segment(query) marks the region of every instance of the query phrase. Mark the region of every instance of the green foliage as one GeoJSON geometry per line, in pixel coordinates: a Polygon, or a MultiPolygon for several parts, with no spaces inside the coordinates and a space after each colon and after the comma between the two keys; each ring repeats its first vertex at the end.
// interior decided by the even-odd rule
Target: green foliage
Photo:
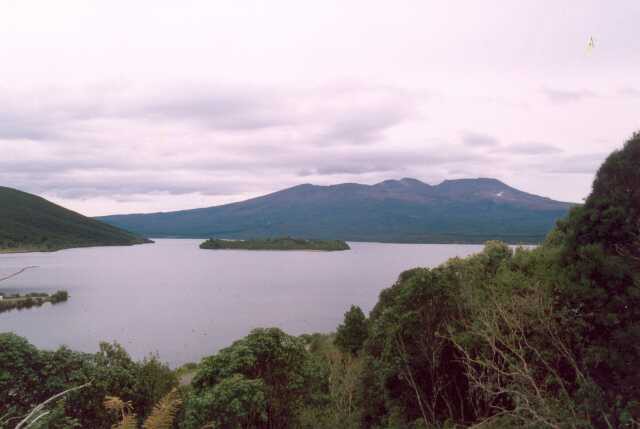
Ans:
{"type": "Polygon", "coordinates": [[[69,296],[68,292],[63,290],[59,290],[50,296],[50,301],[53,305],[54,304],[62,302],[67,301],[69,296]]]}
{"type": "Polygon", "coordinates": [[[31,405],[36,404],[41,397],[33,398],[33,392],[38,389],[41,381],[40,372],[43,366],[38,350],[23,338],[10,333],[2,333],[0,337],[0,417],[9,414],[16,415],[27,410],[31,405]]]}
{"type": "Polygon", "coordinates": [[[41,429],[66,429],[83,428],[78,419],[66,415],[64,400],[61,400],[51,409],[49,414],[38,420],[36,428],[41,429]]]}
{"type": "MultiPolygon", "coordinates": [[[[179,396],[177,389],[173,388],[155,404],[151,412],[142,425],[142,429],[172,429],[177,412],[182,402],[179,396]]],[[[138,425],[134,407],[131,401],[124,401],[116,396],[106,396],[103,403],[106,410],[112,412],[120,420],[111,429],[137,429],[138,425]]]]}
{"type": "Polygon", "coordinates": [[[0,187],[0,251],[50,251],[73,247],[95,246],[102,245],[127,245],[148,242],[147,240],[105,223],[84,216],[56,205],[42,198],[10,188],[0,187]]]}
{"type": "Polygon", "coordinates": [[[558,310],[565,315],[565,329],[573,332],[574,346],[578,354],[581,366],[604,391],[604,398],[611,410],[608,420],[615,425],[620,424],[624,416],[631,415],[640,420],[640,373],[637,369],[640,363],[640,134],[635,134],[622,149],[611,154],[599,170],[593,185],[593,190],[583,206],[573,210],[567,219],[559,223],[557,235],[561,238],[552,244],[559,248],[562,274],[554,289],[558,310]]]}
{"type": "Polygon", "coordinates": [[[79,391],[70,393],[66,396],[63,404],[64,412],[59,410],[48,417],[49,425],[54,428],[62,421],[77,421],[82,427],[101,428],[109,428],[115,422],[114,417],[105,410],[102,405],[105,395],[115,395],[133,403],[141,418],[152,412],[153,405],[177,384],[177,380],[173,372],[153,355],[141,362],[134,362],[122,347],[116,344],[101,343],[99,352],[95,354],[78,353],[62,347],[55,351],[42,351],[35,348],[24,339],[13,334],[0,334],[0,415],[22,415],[50,397],[65,390],[91,381],[91,385],[79,391]],[[56,422],[51,420],[55,415],[59,415],[61,420],[56,422]]]}
{"type": "Polygon", "coordinates": [[[252,239],[253,240],[231,240],[209,239],[201,244],[199,248],[206,249],[232,249],[255,250],[303,250],[332,251],[349,250],[350,248],[346,242],[338,240],[314,240],[300,239],[288,237],[282,237],[280,238],[252,239]]]}
{"type": "Polygon", "coordinates": [[[462,422],[474,421],[476,411],[469,392],[469,385],[461,359],[461,353],[448,338],[450,329],[457,329],[465,318],[473,301],[466,299],[464,286],[471,281],[481,282],[496,271],[501,259],[510,257],[510,251],[502,244],[490,243],[483,253],[465,261],[455,260],[434,269],[418,268],[402,273],[395,285],[381,292],[379,301],[370,314],[369,340],[365,343],[363,385],[363,425],[369,427],[403,423],[408,426],[419,419],[425,426],[440,424],[447,420],[462,422]]]}
{"type": "Polygon", "coordinates": [[[214,355],[203,359],[192,383],[193,391],[186,403],[186,428],[198,428],[207,423],[213,422],[231,427],[243,426],[254,427],[285,428],[295,419],[296,414],[308,396],[307,383],[310,377],[308,364],[309,354],[305,349],[302,340],[290,336],[276,328],[254,330],[246,337],[214,355]]]}
{"type": "Polygon", "coordinates": [[[315,377],[313,377],[309,385],[312,394],[311,399],[307,400],[304,407],[299,414],[297,427],[313,429],[354,428],[359,427],[361,403],[360,386],[362,371],[362,360],[348,352],[344,353],[336,346],[333,335],[314,334],[302,336],[311,354],[315,377]]]}
{"type": "Polygon", "coordinates": [[[189,397],[186,407],[186,427],[199,428],[210,422],[215,422],[215,427],[227,428],[250,427],[266,427],[268,422],[266,391],[266,387],[262,379],[249,379],[241,374],[235,374],[223,379],[218,383],[210,388],[189,397]]]}
{"type": "Polygon", "coordinates": [[[611,155],[599,171],[591,194],[583,207],[575,208],[548,237],[543,245],[533,250],[517,249],[514,253],[502,243],[490,242],[480,254],[464,259],[454,259],[435,269],[416,269],[403,273],[393,287],[382,292],[378,303],[370,315],[369,337],[364,348],[365,369],[362,377],[363,401],[363,427],[409,427],[421,420],[423,426],[466,425],[480,422],[487,427],[640,427],[640,306],[640,135],[635,135],[622,150],[611,155]]]}
{"type": "Polygon", "coordinates": [[[338,326],[336,333],[335,343],[341,351],[355,355],[362,349],[363,345],[367,338],[368,334],[368,329],[366,317],[359,306],[351,306],[350,310],[345,313],[343,324],[338,326]]]}

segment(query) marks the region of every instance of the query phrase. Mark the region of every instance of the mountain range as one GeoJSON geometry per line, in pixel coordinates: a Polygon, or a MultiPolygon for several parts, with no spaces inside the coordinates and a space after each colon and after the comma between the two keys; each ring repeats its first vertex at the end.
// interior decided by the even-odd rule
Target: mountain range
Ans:
{"type": "Polygon", "coordinates": [[[211,207],[171,212],[104,216],[97,219],[147,237],[210,237],[236,239],[261,238],[287,236],[305,238],[359,241],[419,243],[481,243],[488,240],[497,239],[512,243],[537,243],[544,239],[557,220],[565,215],[572,205],[520,191],[498,180],[487,178],[447,180],[437,185],[430,185],[415,179],[406,178],[399,180],[388,180],[372,185],[349,183],[327,186],[304,184],[240,202],[211,207]]]}
{"type": "Polygon", "coordinates": [[[113,245],[129,245],[150,242],[144,238],[64,208],[35,195],[6,187],[0,187],[0,252],[13,251],[48,251],[74,247],[113,245]]]}

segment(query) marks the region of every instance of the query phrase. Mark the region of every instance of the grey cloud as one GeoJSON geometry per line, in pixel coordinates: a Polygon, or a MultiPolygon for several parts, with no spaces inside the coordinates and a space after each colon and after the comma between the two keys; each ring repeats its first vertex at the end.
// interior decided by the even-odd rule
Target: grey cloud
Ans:
{"type": "Polygon", "coordinates": [[[553,103],[557,104],[561,104],[581,101],[586,99],[595,98],[599,96],[595,93],[588,90],[561,90],[545,88],[543,91],[544,95],[553,103]]]}
{"type": "Polygon", "coordinates": [[[42,158],[38,159],[28,159],[16,160],[0,159],[0,170],[4,173],[41,174],[60,172],[65,172],[73,170],[90,170],[116,168],[123,170],[127,169],[126,163],[121,165],[115,162],[105,161],[97,159],[71,159],[42,158]]]}
{"type": "MultiPolygon", "coordinates": [[[[344,105],[340,110],[326,112],[322,120],[327,129],[318,139],[318,143],[325,144],[365,144],[375,142],[381,138],[384,131],[402,123],[416,116],[415,101],[411,95],[403,91],[386,88],[381,91],[375,88],[370,88],[375,92],[383,92],[383,95],[370,102],[359,101],[351,102],[352,95],[347,91],[335,96],[344,99],[344,105]]],[[[355,92],[366,92],[366,89],[360,88],[355,92]]]]}
{"type": "Polygon", "coordinates": [[[622,88],[618,91],[618,95],[625,97],[636,98],[640,98],[640,90],[638,90],[632,87],[624,87],[626,88],[622,88]]]}
{"type": "Polygon", "coordinates": [[[124,116],[134,115],[150,119],[191,120],[199,122],[210,128],[216,129],[241,130],[251,130],[289,124],[295,121],[295,117],[292,113],[278,96],[275,90],[257,88],[252,89],[213,87],[205,87],[199,88],[190,86],[179,92],[173,91],[146,99],[130,109],[125,109],[119,113],[124,116]]]}
{"type": "Polygon", "coordinates": [[[371,163],[373,164],[368,164],[353,162],[349,163],[329,163],[328,165],[317,167],[316,169],[306,170],[307,174],[302,173],[301,176],[308,175],[336,175],[345,174],[358,175],[376,172],[376,173],[393,171],[398,166],[394,167],[389,165],[371,163]]]}
{"type": "Polygon", "coordinates": [[[354,144],[367,143],[377,139],[385,129],[397,125],[413,115],[415,101],[409,93],[387,87],[362,86],[330,88],[320,97],[312,91],[303,92],[292,90],[283,91],[276,87],[239,87],[235,86],[187,85],[179,89],[171,88],[158,89],[156,94],[145,93],[134,87],[103,87],[94,85],[71,97],[60,96],[59,91],[50,96],[45,89],[29,94],[8,95],[0,92],[0,98],[10,98],[12,102],[4,105],[0,111],[0,138],[42,140],[60,138],[73,139],[74,126],[96,120],[134,120],[158,123],[191,121],[213,131],[251,132],[274,127],[287,127],[296,128],[312,127],[321,130],[314,138],[318,144],[354,144]],[[353,102],[363,94],[381,94],[372,105],[353,102]],[[326,105],[326,98],[332,99],[333,104],[326,105]],[[32,100],[48,100],[45,104],[32,100]]]}
{"type": "Polygon", "coordinates": [[[607,153],[592,153],[590,154],[574,155],[572,156],[562,157],[540,166],[542,171],[545,171],[550,173],[571,174],[595,174],[600,166],[609,154],[607,153]]]}
{"type": "Polygon", "coordinates": [[[212,196],[232,195],[246,190],[247,183],[239,180],[230,180],[211,177],[189,178],[178,179],[169,175],[158,176],[155,172],[138,172],[133,175],[114,175],[107,178],[100,176],[95,176],[91,178],[80,178],[71,174],[55,174],[36,176],[12,175],[0,174],[0,178],[4,184],[29,192],[40,194],[48,194],[67,199],[79,199],[99,197],[117,198],[121,201],[125,201],[133,195],[160,193],[175,195],[194,193],[212,196]]]}
{"type": "Polygon", "coordinates": [[[105,94],[93,92],[76,95],[68,94],[64,89],[48,88],[34,89],[28,92],[20,91],[12,92],[4,88],[0,88],[0,139],[50,140],[63,136],[63,130],[73,122],[105,116],[107,108],[104,102],[105,94]]]}
{"type": "Polygon", "coordinates": [[[369,143],[380,138],[381,133],[386,129],[396,125],[404,121],[408,116],[403,112],[395,109],[391,106],[386,110],[381,109],[374,111],[358,111],[352,112],[344,117],[338,118],[334,123],[330,125],[330,130],[320,138],[320,143],[336,143],[334,142],[357,144],[369,143]]]}
{"type": "Polygon", "coordinates": [[[482,162],[487,159],[484,155],[460,154],[439,155],[432,151],[422,153],[403,150],[393,151],[381,150],[381,151],[358,154],[342,157],[338,160],[329,157],[309,162],[309,166],[297,173],[301,176],[318,175],[337,175],[344,174],[359,175],[371,173],[382,173],[399,172],[416,167],[430,167],[450,165],[467,162],[482,162]]]}
{"type": "Polygon", "coordinates": [[[534,155],[555,154],[562,153],[563,150],[555,146],[549,144],[536,142],[523,142],[525,143],[520,143],[509,145],[500,149],[501,152],[526,155],[534,155]]]}
{"type": "Polygon", "coordinates": [[[471,132],[464,134],[462,140],[464,145],[475,147],[490,147],[499,145],[499,141],[494,137],[486,134],[480,133],[471,132]]]}
{"type": "Polygon", "coordinates": [[[18,139],[41,140],[54,137],[56,133],[51,128],[51,124],[48,118],[42,118],[5,110],[0,112],[0,139],[18,139]]]}
{"type": "Polygon", "coordinates": [[[162,192],[173,195],[196,193],[207,195],[229,195],[250,191],[251,184],[263,181],[265,176],[303,176],[307,175],[328,176],[344,174],[359,175],[373,173],[400,175],[407,169],[429,166],[450,165],[466,162],[483,162],[483,156],[464,153],[439,154],[435,149],[421,152],[380,147],[349,149],[339,146],[331,146],[320,148],[289,148],[285,146],[255,144],[251,146],[242,147],[243,156],[217,156],[214,152],[206,158],[197,155],[186,158],[139,159],[134,148],[130,148],[130,156],[112,157],[102,157],[98,154],[81,154],[69,159],[40,157],[36,159],[14,160],[0,158],[0,183],[38,193],[55,194],[62,198],[75,199],[98,197],[124,198],[128,195],[162,192]],[[267,151],[270,156],[259,156],[267,151]]]}

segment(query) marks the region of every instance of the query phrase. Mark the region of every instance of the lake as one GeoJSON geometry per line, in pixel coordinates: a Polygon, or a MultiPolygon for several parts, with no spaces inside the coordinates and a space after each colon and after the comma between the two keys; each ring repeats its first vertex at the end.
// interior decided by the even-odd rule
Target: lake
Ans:
{"type": "Polygon", "coordinates": [[[454,256],[465,256],[482,250],[480,245],[448,245],[349,243],[353,250],[340,252],[214,250],[202,250],[197,247],[203,240],[175,239],[157,239],[156,243],[127,247],[101,247],[65,250],[49,253],[0,254],[0,278],[30,265],[39,266],[0,284],[2,292],[54,292],[59,289],[68,289],[71,298],[65,303],[0,314],[0,332],[12,331],[26,338],[38,347],[52,349],[64,344],[77,351],[96,352],[100,341],[118,341],[137,359],[156,351],[162,360],[175,367],[213,353],[247,334],[252,328],[276,326],[291,334],[334,331],[351,305],[358,305],[367,313],[373,308],[381,290],[392,285],[401,271],[418,266],[435,266],[454,256]]]}

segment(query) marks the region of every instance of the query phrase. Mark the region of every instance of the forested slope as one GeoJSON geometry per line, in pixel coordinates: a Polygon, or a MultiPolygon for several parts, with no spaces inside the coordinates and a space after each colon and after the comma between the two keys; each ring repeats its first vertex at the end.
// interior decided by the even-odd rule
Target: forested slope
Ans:
{"type": "Polygon", "coordinates": [[[47,250],[55,250],[73,247],[113,245],[128,245],[149,242],[146,239],[113,226],[79,214],[52,203],[40,197],[14,189],[0,186],[0,251],[47,250]]]}

